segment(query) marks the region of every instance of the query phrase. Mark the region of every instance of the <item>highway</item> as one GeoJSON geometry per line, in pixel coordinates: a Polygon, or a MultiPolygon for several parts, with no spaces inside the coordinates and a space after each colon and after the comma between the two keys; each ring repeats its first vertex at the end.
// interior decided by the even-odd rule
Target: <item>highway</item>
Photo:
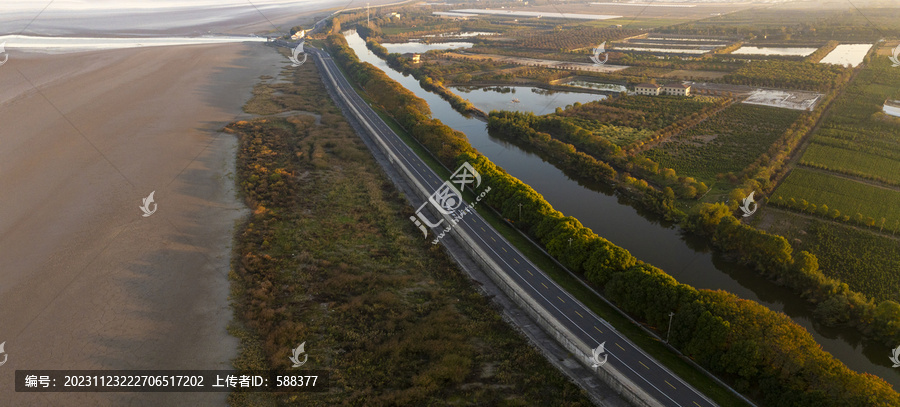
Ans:
{"type": "MultiPolygon", "coordinates": [[[[530,297],[544,309],[546,313],[563,325],[585,343],[594,348],[605,341],[607,362],[598,369],[614,367],[664,406],[703,407],[717,405],[630,342],[610,325],[569,294],[526,258],[493,228],[477,212],[473,211],[464,217],[454,228],[462,228],[480,247],[522,290],[521,295],[530,297]]],[[[373,141],[389,148],[389,157],[395,166],[405,166],[416,178],[415,183],[421,185],[429,194],[439,188],[446,181],[429,168],[371,108],[355,91],[327,52],[308,47],[307,51],[321,61],[323,81],[335,91],[359,122],[368,130],[373,141]]],[[[428,242],[441,233],[441,229],[437,228],[428,232],[428,242]]]]}

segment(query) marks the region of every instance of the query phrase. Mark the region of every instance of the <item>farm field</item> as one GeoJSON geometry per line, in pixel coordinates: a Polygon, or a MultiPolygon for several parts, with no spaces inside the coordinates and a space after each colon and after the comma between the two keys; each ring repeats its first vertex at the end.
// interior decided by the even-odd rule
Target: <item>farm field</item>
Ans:
{"type": "Polygon", "coordinates": [[[791,241],[794,252],[807,251],[817,256],[820,269],[826,276],[839,279],[848,284],[851,289],[858,291],[879,301],[884,300],[900,301],[900,293],[896,289],[900,284],[900,273],[895,272],[900,269],[900,244],[894,236],[884,236],[849,225],[831,222],[823,222],[819,219],[806,217],[797,213],[781,211],[768,211],[766,215],[769,231],[783,235],[791,241]]]}
{"type": "Polygon", "coordinates": [[[626,95],[572,107],[556,113],[559,117],[568,117],[573,118],[576,124],[589,130],[596,130],[601,127],[612,125],[644,129],[654,131],[664,128],[683,118],[699,112],[705,107],[712,106],[715,102],[714,98],[706,97],[682,98],[678,97],[656,96],[626,95]]]}
{"type": "Polygon", "coordinates": [[[890,119],[881,119],[884,100],[900,97],[900,77],[890,63],[887,57],[878,56],[869,66],[865,67],[832,106],[832,114],[812,137],[812,143],[802,157],[802,164],[814,167],[876,180],[900,186],[900,173],[897,168],[900,161],[900,122],[890,119]]]}
{"type": "Polygon", "coordinates": [[[813,143],[806,150],[800,162],[803,165],[874,180],[893,185],[900,185],[900,162],[895,158],[887,157],[862,151],[855,151],[823,144],[813,143]]]}
{"type": "Polygon", "coordinates": [[[900,192],[894,190],[865,184],[818,171],[801,168],[795,168],[775,192],[770,201],[775,204],[801,209],[806,206],[805,212],[824,213],[823,204],[828,208],[828,217],[834,217],[835,210],[839,212],[839,220],[867,226],[894,232],[900,231],[900,192]],[[816,205],[815,209],[803,204],[804,201],[811,205],[816,205]]]}
{"type": "Polygon", "coordinates": [[[695,127],[643,153],[644,156],[659,163],[661,167],[673,168],[679,175],[693,177],[708,184],[717,180],[717,174],[738,173],[764,153],[800,115],[799,111],[743,104],[736,104],[729,107],[695,127]]]}
{"type": "Polygon", "coordinates": [[[900,244],[894,239],[879,236],[869,232],[846,226],[821,222],[811,228],[806,241],[800,248],[816,254],[823,272],[827,275],[845,282],[853,289],[874,297],[878,300],[900,300],[900,295],[896,288],[900,286],[900,253],[900,244]]]}

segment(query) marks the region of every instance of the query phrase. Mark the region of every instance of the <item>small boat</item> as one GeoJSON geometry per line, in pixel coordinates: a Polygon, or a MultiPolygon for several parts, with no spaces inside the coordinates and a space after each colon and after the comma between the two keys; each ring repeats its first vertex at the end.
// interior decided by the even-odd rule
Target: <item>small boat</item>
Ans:
{"type": "Polygon", "coordinates": [[[513,101],[511,102],[516,103],[520,103],[520,100],[516,98],[515,98],[511,100],[513,101]]]}

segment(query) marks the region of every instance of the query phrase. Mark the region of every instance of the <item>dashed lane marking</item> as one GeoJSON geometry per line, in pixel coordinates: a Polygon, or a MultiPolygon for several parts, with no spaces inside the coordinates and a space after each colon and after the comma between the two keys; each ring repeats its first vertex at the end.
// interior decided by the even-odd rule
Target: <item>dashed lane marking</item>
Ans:
{"type": "Polygon", "coordinates": [[[617,343],[615,343],[617,347],[618,346],[621,350],[625,351],[626,350],[617,343]]]}
{"type": "Polygon", "coordinates": [[[513,260],[518,264],[520,264],[518,260],[514,258],[513,260]]]}
{"type": "Polygon", "coordinates": [[[647,369],[649,370],[650,368],[642,362],[640,360],[639,363],[647,369]]]}
{"type": "Polygon", "coordinates": [[[675,386],[674,386],[666,380],[664,380],[664,382],[674,389],[676,389],[675,386]]]}
{"type": "Polygon", "coordinates": [[[594,325],[594,329],[595,329],[602,334],[604,332],[602,331],[598,328],[595,326],[594,325]]]}
{"type": "Polygon", "coordinates": [[[546,289],[550,289],[545,285],[547,284],[541,283],[544,287],[546,289]]]}
{"type": "Polygon", "coordinates": [[[578,317],[584,318],[583,315],[582,315],[577,311],[574,312],[578,315],[580,316],[578,317]]]}
{"type": "Polygon", "coordinates": [[[532,276],[534,276],[532,272],[531,271],[526,269],[527,272],[532,276]]]}
{"type": "Polygon", "coordinates": [[[561,298],[558,296],[557,297],[561,302],[565,303],[565,301],[561,298]]]}
{"type": "Polygon", "coordinates": [[[501,248],[503,251],[508,253],[508,251],[504,248],[506,247],[501,247],[501,248]]]}

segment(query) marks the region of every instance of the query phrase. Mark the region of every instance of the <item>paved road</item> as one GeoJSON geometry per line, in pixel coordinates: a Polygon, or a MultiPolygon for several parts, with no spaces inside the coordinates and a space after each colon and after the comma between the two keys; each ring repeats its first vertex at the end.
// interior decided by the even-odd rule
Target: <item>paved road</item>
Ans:
{"type": "MultiPolygon", "coordinates": [[[[614,367],[665,406],[703,407],[716,405],[646,354],[559,286],[526,258],[474,211],[464,217],[455,227],[463,229],[523,290],[522,294],[532,298],[549,314],[591,347],[604,342],[608,360],[600,369],[614,367]]],[[[429,192],[437,190],[445,181],[430,169],[382,120],[354,90],[330,56],[324,51],[308,48],[308,52],[321,60],[325,68],[323,78],[327,86],[332,86],[357,118],[370,132],[377,143],[387,144],[391,152],[390,157],[394,164],[405,166],[429,192]]],[[[442,231],[436,228],[428,234],[430,240],[442,231]]]]}

